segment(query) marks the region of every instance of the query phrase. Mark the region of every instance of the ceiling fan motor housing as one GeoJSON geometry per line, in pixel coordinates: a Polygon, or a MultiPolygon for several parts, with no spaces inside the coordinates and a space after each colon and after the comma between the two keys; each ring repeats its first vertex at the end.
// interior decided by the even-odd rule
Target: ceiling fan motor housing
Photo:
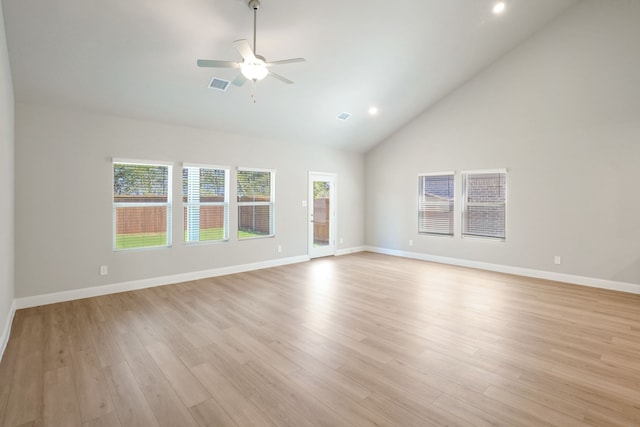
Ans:
{"type": "Polygon", "coordinates": [[[250,8],[254,10],[258,10],[260,6],[260,1],[258,0],[250,0],[248,5],[249,5],[250,8]]]}

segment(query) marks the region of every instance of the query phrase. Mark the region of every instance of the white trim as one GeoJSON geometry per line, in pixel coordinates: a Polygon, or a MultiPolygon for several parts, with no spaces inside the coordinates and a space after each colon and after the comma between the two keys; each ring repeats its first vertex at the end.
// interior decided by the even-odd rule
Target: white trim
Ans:
{"type": "Polygon", "coordinates": [[[202,279],[219,276],[239,273],[309,261],[309,257],[305,255],[295,257],[283,258],[253,263],[180,274],[168,276],[137,280],[133,281],[52,293],[19,298],[14,301],[15,308],[20,309],[61,302],[141,289],[202,279]]]}
{"type": "Polygon", "coordinates": [[[337,177],[337,173],[335,172],[324,172],[312,171],[308,171],[308,175],[312,174],[321,175],[332,175],[337,177]]]}
{"type": "Polygon", "coordinates": [[[431,176],[446,176],[453,175],[455,178],[456,172],[454,171],[447,171],[443,172],[439,172],[425,173],[420,173],[419,172],[418,177],[431,176]]]}
{"type": "Polygon", "coordinates": [[[174,166],[174,162],[172,161],[153,160],[135,159],[114,158],[111,159],[113,164],[129,164],[133,165],[154,166],[174,166]]]}
{"type": "Polygon", "coordinates": [[[269,234],[267,235],[258,235],[245,237],[241,237],[237,236],[237,241],[239,242],[243,241],[259,239],[268,238],[275,238],[276,235],[274,234],[269,234]]]}
{"type": "Polygon", "coordinates": [[[194,168],[205,169],[220,170],[224,170],[225,172],[229,172],[231,168],[230,166],[223,166],[206,164],[202,164],[186,162],[182,162],[182,168],[194,168]]]}
{"type": "Polygon", "coordinates": [[[14,299],[11,306],[10,311],[6,320],[4,323],[4,326],[0,335],[0,361],[3,356],[10,338],[10,334],[15,313],[16,309],[16,300],[14,299]]]}
{"type": "Polygon", "coordinates": [[[153,202],[149,203],[135,202],[113,202],[113,206],[116,207],[129,207],[133,208],[146,207],[166,207],[170,208],[171,207],[171,203],[167,202],[153,202]]]}
{"type": "Polygon", "coordinates": [[[340,249],[336,250],[335,255],[336,256],[341,256],[355,253],[367,251],[368,249],[367,247],[363,246],[357,246],[359,247],[355,247],[340,249]]]}
{"type": "Polygon", "coordinates": [[[461,175],[464,174],[485,174],[504,173],[508,173],[508,169],[506,168],[503,168],[499,169],[490,169],[470,170],[465,170],[461,171],[461,175]]]}
{"type": "Polygon", "coordinates": [[[554,281],[597,288],[605,289],[636,294],[640,294],[640,284],[635,284],[581,276],[517,267],[460,259],[432,255],[398,250],[366,246],[366,250],[371,252],[440,263],[485,270],[554,281]]]}
{"type": "Polygon", "coordinates": [[[237,171],[256,172],[266,172],[274,174],[278,171],[276,169],[258,168],[244,167],[237,167],[236,169],[237,171]]]}
{"type": "Polygon", "coordinates": [[[242,206],[271,206],[275,203],[271,202],[237,202],[237,206],[241,207],[242,206]]]}

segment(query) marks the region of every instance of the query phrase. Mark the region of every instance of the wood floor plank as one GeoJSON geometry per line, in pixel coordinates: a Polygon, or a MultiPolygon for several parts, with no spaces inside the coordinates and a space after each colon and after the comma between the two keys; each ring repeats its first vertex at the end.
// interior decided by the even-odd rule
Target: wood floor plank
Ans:
{"type": "Polygon", "coordinates": [[[71,365],[71,350],[68,338],[68,328],[64,311],[65,305],[53,305],[44,308],[44,366],[45,372],[59,368],[71,365]]]}
{"type": "Polygon", "coordinates": [[[124,361],[124,356],[119,346],[114,332],[109,324],[105,322],[99,322],[92,326],[92,336],[94,345],[102,367],[114,366],[124,361]]]}
{"type": "Polygon", "coordinates": [[[229,328],[224,331],[225,334],[242,345],[246,349],[253,354],[256,360],[262,360],[274,367],[284,374],[294,372],[300,368],[300,367],[288,359],[273,350],[269,347],[253,337],[240,328],[229,328]]]}
{"type": "Polygon", "coordinates": [[[135,334],[127,333],[118,337],[122,351],[147,401],[160,425],[164,427],[194,427],[196,423],[186,407],[182,402],[154,361],[151,356],[135,334]]]}
{"type": "Polygon", "coordinates": [[[151,427],[159,425],[152,412],[126,362],[105,368],[107,381],[118,417],[122,424],[133,427],[151,427]]]}
{"type": "Polygon", "coordinates": [[[480,408],[476,407],[465,402],[454,398],[446,393],[444,393],[433,402],[434,405],[452,414],[474,426],[479,427],[485,427],[501,425],[500,419],[485,412],[480,408]]]}
{"type": "MultiPolygon", "coordinates": [[[[0,363],[0,414],[5,414],[7,413],[7,406],[10,394],[12,381],[18,360],[18,355],[19,339],[16,332],[16,335],[11,337],[8,343],[2,359],[2,363],[0,363]]],[[[5,415],[0,415],[0,424],[1,426],[5,415]]]]}
{"type": "Polygon", "coordinates": [[[190,409],[199,426],[204,427],[241,427],[235,423],[220,404],[212,398],[191,407],[190,409]]]}
{"type": "MultiPolygon", "coordinates": [[[[251,361],[246,364],[245,374],[251,383],[256,386],[259,392],[255,394],[254,400],[260,399],[263,408],[267,409],[276,405],[281,408],[278,420],[286,420],[288,424],[294,426],[324,426],[347,425],[346,420],[338,416],[325,405],[309,394],[306,389],[300,387],[290,379],[290,374],[284,374],[260,361],[251,361]]],[[[272,412],[265,410],[268,414],[272,412]]]]}
{"type": "Polygon", "coordinates": [[[406,400],[401,402],[395,399],[375,393],[373,393],[361,402],[361,405],[371,411],[379,411],[395,425],[411,427],[431,426],[435,427],[445,425],[449,426],[472,427],[472,425],[468,423],[463,419],[430,404],[420,404],[406,400]]]}
{"type": "Polygon", "coordinates": [[[81,426],[81,418],[73,370],[72,366],[63,366],[50,371],[45,372],[44,393],[44,424],[48,426],[57,427],[70,427],[81,426]]]}
{"type": "Polygon", "coordinates": [[[3,423],[7,425],[18,425],[35,421],[42,418],[44,402],[44,366],[43,317],[38,310],[31,310],[21,322],[20,338],[18,342],[17,359],[11,382],[11,387],[3,423]]]}
{"type": "Polygon", "coordinates": [[[104,374],[97,355],[94,350],[83,350],[73,353],[73,366],[80,409],[83,422],[87,422],[100,417],[114,410],[113,405],[104,374]]]}
{"type": "Polygon", "coordinates": [[[16,364],[16,368],[11,383],[11,388],[4,417],[4,425],[9,426],[16,426],[34,421],[41,417],[44,404],[44,398],[43,394],[44,386],[43,356],[41,351],[31,351],[31,352],[20,356],[20,362],[16,364]]]}
{"type": "Polygon", "coordinates": [[[277,425],[272,422],[250,401],[248,397],[244,395],[216,368],[209,363],[206,363],[195,367],[191,369],[203,382],[212,396],[225,410],[230,417],[240,426],[270,426],[277,425]]]}
{"type": "Polygon", "coordinates": [[[605,419],[612,418],[621,420],[630,425],[640,425],[640,408],[629,404],[613,395],[605,392],[596,385],[567,381],[559,381],[555,375],[543,373],[539,374],[526,373],[517,381],[521,386],[534,390],[529,396],[545,395],[559,402],[566,402],[575,407],[585,407],[585,420],[589,414],[593,419],[601,416],[605,419]]]}
{"type": "Polygon", "coordinates": [[[146,346],[149,353],[185,405],[189,407],[206,400],[211,397],[201,384],[192,374],[171,349],[164,342],[146,346]]]}
{"type": "Polygon", "coordinates": [[[320,381],[319,376],[313,375],[303,370],[299,370],[290,376],[292,381],[295,381],[299,386],[316,399],[321,402],[345,420],[356,426],[392,426],[392,422],[374,411],[367,410],[359,404],[366,396],[362,397],[350,395],[345,395],[340,393],[340,389],[336,388],[334,384],[330,384],[320,381]]]}
{"type": "Polygon", "coordinates": [[[120,422],[115,411],[106,414],[102,416],[84,423],[83,423],[82,427],[127,427],[120,423],[120,422]]]}
{"type": "Polygon", "coordinates": [[[358,426],[501,425],[517,427],[564,426],[640,426],[640,296],[363,252],[285,266],[25,309],[16,312],[8,345],[0,365],[0,427],[44,426],[125,427],[132,425],[158,425],[164,427],[227,426],[358,426]]]}
{"type": "Polygon", "coordinates": [[[552,425],[573,426],[585,426],[583,414],[580,414],[579,419],[566,415],[547,406],[536,402],[527,398],[518,395],[500,387],[489,386],[484,393],[486,396],[518,409],[542,420],[549,421],[552,425]]]}

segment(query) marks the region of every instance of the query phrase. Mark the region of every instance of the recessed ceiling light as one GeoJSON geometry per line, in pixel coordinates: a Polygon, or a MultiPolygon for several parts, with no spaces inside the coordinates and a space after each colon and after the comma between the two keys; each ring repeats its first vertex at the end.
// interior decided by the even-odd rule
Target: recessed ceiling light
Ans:
{"type": "Polygon", "coordinates": [[[370,107],[368,111],[370,115],[377,115],[379,110],[378,109],[377,107],[373,106],[371,107],[370,107]]]}
{"type": "Polygon", "coordinates": [[[506,3],[502,1],[495,3],[493,7],[492,12],[497,15],[501,14],[505,11],[506,7],[506,3]]]}

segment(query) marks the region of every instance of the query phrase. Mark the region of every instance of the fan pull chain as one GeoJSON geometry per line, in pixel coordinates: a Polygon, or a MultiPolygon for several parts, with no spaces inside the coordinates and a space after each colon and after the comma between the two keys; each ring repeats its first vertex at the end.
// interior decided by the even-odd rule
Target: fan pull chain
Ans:
{"type": "Polygon", "coordinates": [[[255,94],[256,80],[252,80],[251,87],[252,85],[251,92],[251,100],[255,105],[257,100],[255,94]]]}

